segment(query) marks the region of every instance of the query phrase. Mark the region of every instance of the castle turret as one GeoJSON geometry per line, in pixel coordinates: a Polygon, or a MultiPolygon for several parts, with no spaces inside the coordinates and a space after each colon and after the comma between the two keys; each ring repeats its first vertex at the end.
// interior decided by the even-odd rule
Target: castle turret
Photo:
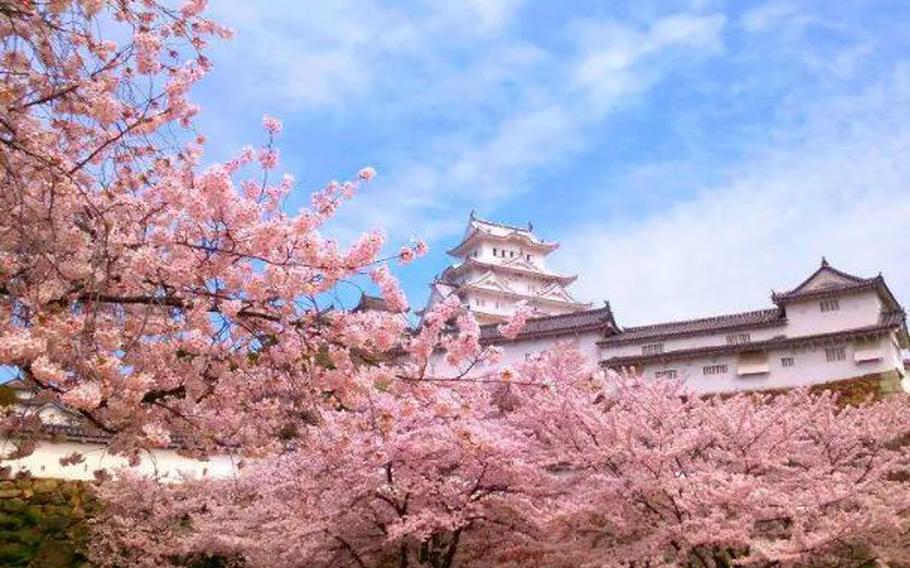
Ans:
{"type": "Polygon", "coordinates": [[[448,251],[457,261],[444,270],[432,283],[428,307],[455,293],[474,313],[479,323],[484,324],[505,321],[516,310],[520,302],[525,302],[536,316],[564,314],[586,309],[590,305],[576,301],[566,289],[577,277],[549,271],[546,267],[545,258],[559,247],[558,243],[545,241],[535,235],[531,223],[526,227],[511,226],[476,218],[472,212],[464,235],[460,243],[448,251]]]}

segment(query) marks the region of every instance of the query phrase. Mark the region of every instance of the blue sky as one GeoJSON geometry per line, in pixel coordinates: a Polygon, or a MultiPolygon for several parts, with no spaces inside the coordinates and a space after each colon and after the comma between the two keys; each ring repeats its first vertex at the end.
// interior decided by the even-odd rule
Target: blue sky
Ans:
{"type": "Polygon", "coordinates": [[[214,46],[215,71],[195,89],[194,100],[203,106],[199,129],[210,137],[210,159],[221,159],[243,145],[260,141],[260,117],[267,112],[283,119],[282,165],[300,184],[290,209],[306,204],[308,191],[329,179],[349,177],[363,165],[376,166],[380,175],[330,227],[343,240],[365,228],[383,226],[394,244],[418,237],[428,241],[433,252],[410,267],[395,268],[415,306],[426,299],[428,281],[448,263],[443,251],[458,240],[469,211],[507,222],[533,221],[541,236],[562,242],[550,265],[579,275],[574,294],[587,301],[610,300],[621,325],[765,307],[771,290],[792,287],[816,267],[823,254],[837,267],[866,276],[882,271],[900,299],[910,303],[910,139],[910,4],[905,1],[790,2],[477,0],[441,1],[306,0],[261,2],[213,0],[212,16],[237,30],[236,39],[214,46]]]}

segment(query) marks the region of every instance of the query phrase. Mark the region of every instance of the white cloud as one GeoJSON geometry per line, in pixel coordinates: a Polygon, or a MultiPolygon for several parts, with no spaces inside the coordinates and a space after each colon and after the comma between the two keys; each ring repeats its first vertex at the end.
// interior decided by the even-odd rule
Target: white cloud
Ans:
{"type": "Polygon", "coordinates": [[[784,23],[798,23],[804,21],[806,16],[797,3],[792,1],[782,2],[775,0],[760,5],[745,12],[741,18],[741,24],[748,32],[755,33],[779,27],[784,23]]]}
{"type": "Polygon", "coordinates": [[[532,47],[508,45],[486,57],[464,82],[471,85],[473,77],[496,78],[487,82],[489,97],[504,100],[509,107],[496,115],[496,120],[478,132],[449,132],[436,141],[429,151],[389,168],[390,179],[377,183],[377,194],[356,202],[342,220],[350,220],[353,227],[366,221],[386,227],[394,237],[407,237],[415,233],[428,239],[459,229],[462,222],[452,223],[452,210],[486,209],[496,202],[523,192],[532,176],[542,168],[553,166],[584,148],[594,134],[593,128],[621,103],[654,87],[673,67],[672,61],[661,60],[684,50],[688,53],[717,53],[722,47],[723,16],[674,15],[660,18],[641,29],[631,26],[577,22],[570,26],[579,40],[569,62],[548,60],[546,53],[532,47]],[[496,89],[510,72],[512,80],[521,80],[522,96],[514,101],[496,89]]]}
{"type": "Polygon", "coordinates": [[[582,274],[576,289],[579,295],[592,300],[610,299],[621,322],[632,324],[767,306],[769,290],[791,288],[816,267],[822,254],[843,270],[870,276],[881,269],[899,298],[910,298],[910,151],[910,66],[898,66],[887,80],[871,86],[858,95],[840,97],[816,105],[807,115],[805,128],[786,134],[794,142],[781,146],[768,145],[752,159],[724,172],[725,183],[703,190],[691,201],[659,209],[642,219],[618,221],[610,226],[586,226],[566,233],[558,260],[564,270],[582,274]]]}
{"type": "Polygon", "coordinates": [[[470,0],[455,3],[427,2],[412,4],[374,0],[290,1],[272,2],[267,10],[257,3],[240,0],[220,0],[212,5],[212,17],[236,29],[238,41],[245,45],[242,51],[224,49],[218,55],[219,65],[242,68],[248,78],[245,92],[262,94],[263,85],[268,85],[268,95],[281,103],[291,102],[315,108],[343,105],[380,87],[387,80],[394,84],[397,76],[407,73],[416,61],[431,67],[436,65],[441,51],[453,45],[477,43],[493,39],[508,25],[523,2],[519,0],[470,0]]]}
{"type": "Polygon", "coordinates": [[[643,91],[658,81],[667,69],[667,64],[658,59],[683,52],[690,55],[694,52],[716,53],[722,50],[725,18],[721,15],[676,14],[655,20],[646,29],[639,29],[615,22],[603,23],[584,22],[575,26],[582,52],[572,71],[572,83],[587,96],[587,101],[595,115],[609,111],[620,98],[643,91]]]}
{"type": "Polygon", "coordinates": [[[454,4],[470,11],[479,18],[481,28],[488,31],[501,29],[510,22],[523,2],[522,0],[464,0],[463,2],[454,4]]]}

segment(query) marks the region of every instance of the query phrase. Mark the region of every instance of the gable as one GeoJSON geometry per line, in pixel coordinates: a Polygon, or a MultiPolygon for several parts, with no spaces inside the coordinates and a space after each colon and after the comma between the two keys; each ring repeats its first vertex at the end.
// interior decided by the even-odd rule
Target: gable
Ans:
{"type": "Polygon", "coordinates": [[[857,283],[860,279],[851,278],[846,275],[837,273],[824,267],[811,277],[794,291],[797,292],[808,292],[826,290],[846,287],[857,283]]]}
{"type": "Polygon", "coordinates": [[[470,284],[480,287],[506,292],[514,292],[509,285],[492,271],[488,271],[483,275],[470,284]]]}
{"type": "Polygon", "coordinates": [[[528,270],[528,271],[539,272],[541,269],[527,261],[524,256],[519,256],[519,257],[512,259],[503,264],[506,266],[528,270]]]}
{"type": "Polygon", "coordinates": [[[564,288],[556,284],[554,284],[542,291],[539,295],[546,298],[568,302],[573,302],[575,301],[564,288]]]}

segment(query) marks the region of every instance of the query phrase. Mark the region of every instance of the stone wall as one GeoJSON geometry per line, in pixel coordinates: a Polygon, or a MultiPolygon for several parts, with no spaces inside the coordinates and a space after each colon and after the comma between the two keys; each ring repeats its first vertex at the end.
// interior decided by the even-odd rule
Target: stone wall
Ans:
{"type": "Polygon", "coordinates": [[[83,482],[24,478],[0,481],[0,566],[11,568],[89,568],[84,552],[87,541],[88,529],[87,519],[97,510],[97,504],[91,493],[91,485],[83,482]]]}

